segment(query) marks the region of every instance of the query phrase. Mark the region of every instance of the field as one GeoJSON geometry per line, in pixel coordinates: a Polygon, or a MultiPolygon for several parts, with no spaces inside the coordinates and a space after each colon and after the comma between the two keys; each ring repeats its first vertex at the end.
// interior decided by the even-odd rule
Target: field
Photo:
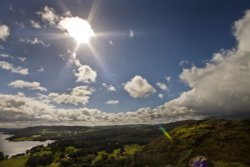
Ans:
{"type": "Polygon", "coordinates": [[[28,159],[28,155],[25,155],[16,157],[6,160],[0,161],[0,167],[25,167],[25,163],[28,159]]]}

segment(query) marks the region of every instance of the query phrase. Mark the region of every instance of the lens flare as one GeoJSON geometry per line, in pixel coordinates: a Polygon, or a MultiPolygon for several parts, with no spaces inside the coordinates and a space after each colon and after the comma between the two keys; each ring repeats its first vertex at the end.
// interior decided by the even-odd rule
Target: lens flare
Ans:
{"type": "Polygon", "coordinates": [[[173,142],[173,140],[171,136],[169,134],[164,127],[160,126],[160,128],[159,128],[163,133],[167,139],[171,142],[173,142]]]}

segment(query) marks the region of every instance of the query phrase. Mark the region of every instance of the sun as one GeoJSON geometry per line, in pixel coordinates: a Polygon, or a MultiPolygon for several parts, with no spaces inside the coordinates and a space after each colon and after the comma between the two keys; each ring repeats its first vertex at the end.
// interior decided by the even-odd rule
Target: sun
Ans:
{"type": "Polygon", "coordinates": [[[62,19],[59,24],[59,26],[65,30],[66,30],[69,35],[70,36],[79,44],[88,44],[91,38],[95,36],[95,34],[89,23],[85,20],[78,17],[69,17],[62,19]]]}

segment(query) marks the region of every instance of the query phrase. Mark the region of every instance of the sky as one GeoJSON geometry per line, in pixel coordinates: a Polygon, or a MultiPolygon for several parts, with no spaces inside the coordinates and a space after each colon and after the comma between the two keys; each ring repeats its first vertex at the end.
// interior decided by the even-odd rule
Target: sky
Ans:
{"type": "Polygon", "coordinates": [[[16,127],[40,125],[84,125],[143,124],[156,124],[188,119],[200,119],[210,117],[244,117],[249,116],[250,106],[250,48],[250,2],[241,0],[205,1],[194,0],[186,1],[161,0],[157,1],[147,0],[107,0],[103,1],[97,0],[42,0],[27,1],[1,0],[0,7],[0,127],[16,127]]]}

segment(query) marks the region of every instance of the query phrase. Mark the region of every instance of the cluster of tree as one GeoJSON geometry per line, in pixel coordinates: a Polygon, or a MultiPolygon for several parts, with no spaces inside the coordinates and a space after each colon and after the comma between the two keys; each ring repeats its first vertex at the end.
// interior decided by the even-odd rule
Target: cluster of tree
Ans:
{"type": "Polygon", "coordinates": [[[54,156],[52,154],[48,154],[36,155],[31,154],[26,162],[26,166],[30,167],[43,166],[48,165],[53,162],[54,156]]]}
{"type": "MultiPolygon", "coordinates": [[[[104,151],[107,153],[112,153],[115,149],[122,148],[121,150],[125,151],[124,150],[124,146],[121,144],[117,142],[110,143],[110,142],[108,143],[100,143],[97,145],[86,145],[86,147],[82,148],[77,148],[80,149],[72,154],[67,155],[67,157],[63,156],[63,157],[61,160],[60,166],[62,167],[79,166],[83,167],[86,166],[93,166],[92,162],[93,162],[99,151],[104,151]]],[[[63,150],[69,145],[63,145],[59,142],[61,144],[60,146],[61,150],[65,151],[63,150]]],[[[106,159],[108,158],[102,157],[102,159],[106,159]]],[[[65,142],[64,144],[66,144],[65,142]]],[[[76,144],[75,146],[77,146],[76,144]]]]}
{"type": "Polygon", "coordinates": [[[0,161],[5,159],[5,157],[3,153],[4,152],[0,152],[0,161]]]}
{"type": "Polygon", "coordinates": [[[3,152],[0,152],[0,161],[3,160],[10,158],[9,157],[8,155],[4,155],[3,152]]]}

